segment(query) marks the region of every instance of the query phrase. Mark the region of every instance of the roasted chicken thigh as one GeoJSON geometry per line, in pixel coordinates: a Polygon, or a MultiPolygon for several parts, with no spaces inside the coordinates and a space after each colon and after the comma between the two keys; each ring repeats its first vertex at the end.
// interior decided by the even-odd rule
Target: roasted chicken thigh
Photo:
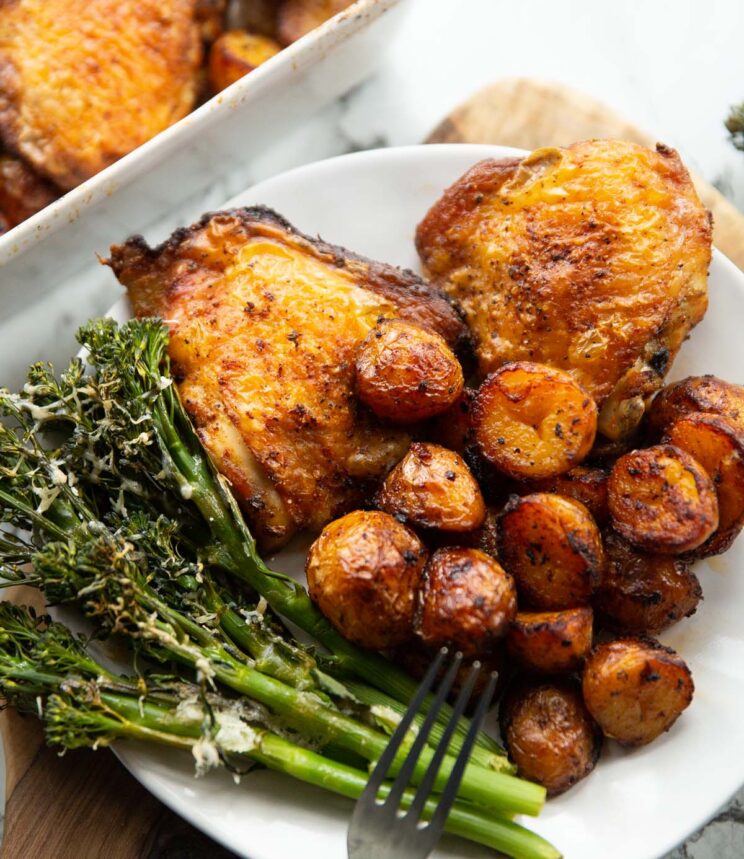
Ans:
{"type": "Polygon", "coordinates": [[[711,223],[676,152],[660,144],[655,151],[627,142],[593,139],[564,148],[540,148],[523,159],[487,160],[478,164],[446,191],[417,228],[417,246],[427,274],[462,308],[474,338],[481,371],[488,374],[507,361],[535,361],[568,371],[595,399],[601,408],[598,429],[612,440],[629,435],[642,417],[646,401],[660,386],[680,346],[707,308],[706,275],[711,256],[711,223]]]}
{"type": "Polygon", "coordinates": [[[25,159],[36,171],[63,189],[70,189],[106,167],[191,111],[196,97],[201,48],[193,0],[0,0],[0,140],[9,150],[25,159]]]}
{"type": "Polygon", "coordinates": [[[401,317],[437,332],[454,348],[461,344],[466,328],[447,300],[412,273],[370,261],[296,232],[286,221],[265,208],[231,210],[208,215],[191,228],[178,231],[162,246],[152,249],[139,237],[113,248],[109,264],[127,289],[137,316],[160,315],[171,328],[170,354],[183,402],[220,471],[228,477],[264,547],[279,545],[300,528],[315,530],[370,497],[370,490],[405,453],[411,440],[407,430],[383,424],[358,402],[354,392],[355,356],[360,344],[380,319],[401,317]]]}

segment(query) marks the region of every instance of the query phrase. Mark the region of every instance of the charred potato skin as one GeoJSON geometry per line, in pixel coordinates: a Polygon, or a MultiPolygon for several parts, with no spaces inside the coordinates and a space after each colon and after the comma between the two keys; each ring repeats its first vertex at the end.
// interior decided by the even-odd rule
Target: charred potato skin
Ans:
{"type": "Polygon", "coordinates": [[[476,549],[461,547],[445,547],[434,552],[428,562],[419,592],[414,624],[416,633],[427,647],[450,646],[462,652],[465,657],[475,657],[489,653],[506,633],[510,622],[516,615],[516,589],[513,580],[494,559],[476,549]]]}
{"type": "Polygon", "coordinates": [[[718,501],[719,519],[718,528],[706,542],[687,554],[690,559],[704,558],[723,553],[729,548],[744,526],[744,435],[730,419],[715,414],[700,413],[687,415],[671,426],[664,440],[686,451],[697,460],[709,475],[714,485],[718,501]]]}
{"type": "Polygon", "coordinates": [[[703,544],[717,528],[719,520],[718,503],[714,486],[704,468],[688,453],[670,443],[627,453],[615,463],[608,481],[610,515],[613,528],[623,537],[637,547],[649,552],[668,554],[681,554],[692,550],[703,544]]]}
{"type": "Polygon", "coordinates": [[[653,639],[637,637],[625,637],[597,646],[586,660],[582,677],[582,691],[587,708],[606,736],[614,739],[623,745],[633,747],[646,745],[668,730],[692,701],[694,686],[690,670],[686,664],[673,649],[663,646],[653,639]]]}
{"type": "Polygon", "coordinates": [[[545,478],[562,474],[581,462],[590,451],[595,438],[597,422],[597,407],[595,402],[568,373],[543,365],[526,362],[509,362],[489,375],[478,390],[473,415],[473,435],[482,455],[497,468],[514,479],[545,478]]]}
{"type": "Polygon", "coordinates": [[[377,507],[403,521],[424,528],[435,528],[450,532],[467,532],[479,528],[485,520],[486,507],[478,485],[463,459],[456,453],[438,445],[414,441],[405,456],[389,473],[376,498],[377,507]]]}
{"type": "Polygon", "coordinates": [[[355,511],[330,523],[312,545],[306,561],[306,571],[310,596],[323,613],[346,638],[362,647],[379,650],[397,646],[411,638],[416,593],[426,560],[426,550],[414,533],[388,514],[377,511],[355,511]]]}
{"type": "Polygon", "coordinates": [[[694,614],[703,595],[697,576],[690,568],[688,562],[678,557],[648,554],[636,549],[614,532],[605,533],[604,543],[606,563],[602,581],[594,595],[594,608],[603,624],[621,633],[657,634],[683,618],[694,614]]]}
{"type": "Polygon", "coordinates": [[[649,436],[655,440],[660,439],[676,421],[695,413],[717,414],[728,419],[737,426],[740,432],[744,433],[744,386],[733,384],[710,374],[702,376],[691,376],[663,388],[650,404],[645,421],[645,428],[649,436]]]}
{"type": "Polygon", "coordinates": [[[600,579],[604,561],[601,535],[589,512],[580,502],[549,493],[536,493],[526,496],[512,496],[500,516],[498,541],[500,558],[506,570],[514,576],[521,600],[533,610],[553,611],[573,608],[589,604],[593,592],[600,579]]]}
{"type": "Polygon", "coordinates": [[[214,92],[220,92],[278,53],[281,49],[280,45],[268,37],[262,35],[252,34],[242,30],[233,30],[220,35],[210,48],[208,64],[210,85],[214,92]]]}
{"type": "Polygon", "coordinates": [[[523,495],[538,492],[545,492],[561,495],[580,502],[587,508],[598,525],[603,526],[609,521],[608,492],[607,485],[610,470],[597,466],[578,465],[564,474],[554,477],[517,484],[516,489],[518,493],[523,495]]]}
{"type": "Polygon", "coordinates": [[[412,423],[430,418],[449,409],[460,397],[464,383],[462,368],[456,356],[439,334],[402,319],[380,320],[361,344],[356,361],[356,391],[359,399],[380,418],[395,423],[412,423]]]}
{"type": "Polygon", "coordinates": [[[602,743],[602,735],[585,706],[577,685],[567,680],[541,681],[521,679],[515,682],[505,693],[500,710],[501,733],[511,759],[516,765],[520,776],[542,784],[551,797],[566,791],[592,771],[599,757],[602,743]]]}
{"type": "Polygon", "coordinates": [[[506,644],[510,656],[524,668],[539,674],[561,674],[579,669],[592,648],[593,622],[593,611],[589,606],[573,609],[550,612],[518,612],[507,635],[506,644]]]}

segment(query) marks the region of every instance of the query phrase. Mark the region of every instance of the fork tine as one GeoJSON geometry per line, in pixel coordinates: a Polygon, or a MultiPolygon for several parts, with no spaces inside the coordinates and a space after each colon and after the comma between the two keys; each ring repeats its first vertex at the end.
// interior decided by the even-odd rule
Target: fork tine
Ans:
{"type": "Polygon", "coordinates": [[[385,800],[385,804],[397,807],[403,794],[411,779],[422,750],[428,739],[431,729],[437,718],[442,705],[449,694],[462,661],[462,654],[458,652],[449,667],[445,676],[440,683],[435,697],[398,773],[385,800]]]}
{"type": "Polygon", "coordinates": [[[385,779],[402,742],[432,685],[436,676],[447,653],[446,649],[442,648],[430,666],[415,695],[392,735],[385,750],[378,760],[368,780],[367,785],[357,803],[354,814],[355,818],[365,803],[375,802],[380,787],[385,779]]]}
{"type": "Polygon", "coordinates": [[[480,663],[475,662],[471,667],[466,680],[462,687],[454,704],[451,716],[423,778],[419,785],[407,815],[412,819],[419,820],[427,799],[430,795],[443,760],[448,751],[452,736],[470,698],[480,669],[480,663]]]}
{"type": "Polygon", "coordinates": [[[458,754],[447,782],[438,802],[437,807],[427,827],[438,838],[443,830],[450,810],[456,799],[458,790],[469,758],[493,696],[496,684],[497,675],[494,671],[490,676],[487,684],[480,698],[466,737],[458,754]]]}

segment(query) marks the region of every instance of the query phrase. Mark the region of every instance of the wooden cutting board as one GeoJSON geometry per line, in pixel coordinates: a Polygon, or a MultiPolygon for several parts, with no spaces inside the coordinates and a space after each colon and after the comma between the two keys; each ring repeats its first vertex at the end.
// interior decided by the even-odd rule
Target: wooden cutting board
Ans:
{"type": "MultiPolygon", "coordinates": [[[[71,752],[62,757],[44,746],[42,733],[35,717],[22,717],[8,710],[0,713],[0,724],[6,760],[6,809],[2,859],[131,859],[225,859],[232,856],[165,808],[120,765],[109,750],[71,752]]],[[[600,104],[560,86],[519,79],[499,82],[479,93],[457,109],[437,126],[426,142],[498,143],[531,150],[543,145],[565,144],[592,137],[616,137],[653,145],[653,139],[600,104]]],[[[716,245],[744,269],[744,217],[712,187],[698,180],[701,196],[716,218],[716,245]]],[[[11,594],[19,602],[39,601],[34,591],[11,594]]]]}
{"type": "MultiPolygon", "coordinates": [[[[499,81],[480,91],[458,107],[437,126],[427,139],[428,143],[492,143],[532,150],[547,145],[563,145],[595,137],[623,139],[653,147],[657,141],[606,106],[563,85],[518,78],[499,81]]],[[[705,181],[692,175],[701,198],[714,216],[714,244],[744,271],[744,216],[719,192],[705,181]]]]}

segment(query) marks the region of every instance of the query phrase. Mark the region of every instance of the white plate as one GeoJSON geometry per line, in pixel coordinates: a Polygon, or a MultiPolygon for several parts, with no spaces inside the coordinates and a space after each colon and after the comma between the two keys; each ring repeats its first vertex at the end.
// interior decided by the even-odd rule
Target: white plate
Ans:
{"type": "MultiPolygon", "coordinates": [[[[569,859],[657,859],[705,822],[744,782],[744,576],[744,538],[724,556],[696,566],[706,597],[696,614],[662,636],[662,641],[678,649],[692,668],[696,686],[694,702],[668,734],[646,748],[628,753],[608,742],[596,770],[568,794],[549,802],[540,819],[523,821],[561,848],[569,859]]],[[[310,165],[271,179],[232,200],[229,205],[262,203],[274,207],[300,229],[375,258],[415,269],[419,266],[413,244],[414,228],[443,189],[480,158],[515,153],[499,147],[458,145],[415,147],[364,152],[310,165]]],[[[217,772],[197,781],[188,756],[120,743],[115,750],[137,778],[172,809],[239,854],[254,859],[345,859],[345,831],[352,805],[348,801],[272,773],[251,773],[237,787],[227,774],[217,772]]],[[[744,382],[741,322],[744,317],[744,276],[722,254],[715,253],[710,274],[710,308],[704,322],[696,328],[673,369],[672,378],[709,371],[735,382],[744,382]]],[[[452,839],[444,844],[439,856],[488,856],[489,852],[452,839]]],[[[274,565],[301,575],[302,554],[284,551],[274,565]]],[[[124,303],[116,308],[117,316],[127,315],[124,303]]]]}

